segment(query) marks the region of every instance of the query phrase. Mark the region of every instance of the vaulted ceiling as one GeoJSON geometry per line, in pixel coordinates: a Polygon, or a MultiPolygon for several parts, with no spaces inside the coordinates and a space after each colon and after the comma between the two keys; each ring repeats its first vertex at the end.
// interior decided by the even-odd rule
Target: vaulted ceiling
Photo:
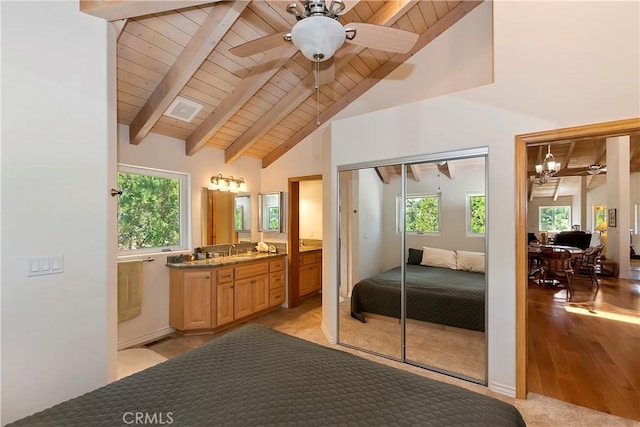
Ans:
{"type": "MultiPolygon", "coordinates": [[[[527,150],[527,173],[529,177],[535,176],[535,165],[543,160],[549,148],[556,161],[561,163],[561,170],[546,183],[540,185],[530,181],[529,188],[529,200],[538,197],[550,197],[555,199],[559,197],[580,194],[583,179],[588,190],[606,184],[606,143],[604,138],[574,141],[563,141],[550,145],[531,146],[527,150]],[[589,166],[600,164],[603,168],[599,170],[592,169],[593,174],[589,172],[589,166]]],[[[629,173],[640,173],[640,135],[630,135],[629,173]]]]}
{"type": "Polygon", "coordinates": [[[118,55],[117,84],[118,122],[129,126],[131,144],[145,143],[144,137],[150,132],[185,140],[186,155],[195,155],[204,145],[224,150],[226,163],[230,163],[242,156],[261,158],[263,167],[267,167],[310,134],[317,128],[317,121],[326,122],[477,6],[482,1],[406,1],[348,1],[348,11],[339,17],[342,24],[361,22],[394,27],[420,34],[417,43],[409,53],[391,53],[346,43],[334,56],[335,80],[320,85],[319,91],[314,90],[315,80],[311,62],[290,44],[243,58],[230,54],[229,49],[260,37],[289,31],[297,20],[285,10],[290,1],[268,0],[240,1],[80,1],[81,11],[108,19],[118,32],[118,55]],[[178,95],[201,104],[203,108],[189,123],[163,114],[178,95]]]}

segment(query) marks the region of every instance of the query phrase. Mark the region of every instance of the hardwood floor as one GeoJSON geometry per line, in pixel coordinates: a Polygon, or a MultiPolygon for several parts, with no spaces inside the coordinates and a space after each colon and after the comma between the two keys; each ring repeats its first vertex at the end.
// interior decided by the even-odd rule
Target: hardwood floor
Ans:
{"type": "Polygon", "coordinates": [[[601,286],[597,295],[593,292],[588,278],[578,278],[574,284],[574,295],[571,302],[566,302],[566,291],[561,288],[543,287],[529,281],[528,296],[528,356],[527,373],[528,391],[607,413],[640,421],[640,274],[632,273],[633,280],[623,279],[601,278],[601,286]]]}

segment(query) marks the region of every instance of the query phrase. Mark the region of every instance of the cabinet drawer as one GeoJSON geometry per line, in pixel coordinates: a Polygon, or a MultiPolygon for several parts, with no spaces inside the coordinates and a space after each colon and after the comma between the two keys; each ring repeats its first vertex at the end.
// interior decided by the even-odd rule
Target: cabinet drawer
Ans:
{"type": "Polygon", "coordinates": [[[268,274],[269,265],[267,261],[260,262],[250,263],[249,264],[237,266],[235,268],[235,278],[236,280],[255,276],[264,274],[268,274]]]}
{"type": "Polygon", "coordinates": [[[270,307],[278,306],[282,304],[284,301],[285,296],[285,292],[284,287],[276,289],[272,289],[270,292],[270,307]]]}
{"type": "MultiPolygon", "coordinates": [[[[307,265],[317,263],[316,258],[318,251],[310,251],[312,252],[302,253],[300,257],[300,265],[307,265]]],[[[321,257],[321,251],[320,253],[320,259],[321,257]]]]}
{"type": "Polygon", "coordinates": [[[275,260],[270,261],[269,264],[269,270],[270,272],[283,271],[284,269],[284,256],[280,258],[275,260]]]}
{"type": "Polygon", "coordinates": [[[280,271],[281,272],[270,273],[270,278],[269,285],[271,290],[273,290],[279,288],[284,287],[284,272],[280,271]]]}
{"type": "Polygon", "coordinates": [[[233,267],[228,267],[226,268],[220,268],[216,270],[217,283],[224,283],[233,281],[233,267]]]}

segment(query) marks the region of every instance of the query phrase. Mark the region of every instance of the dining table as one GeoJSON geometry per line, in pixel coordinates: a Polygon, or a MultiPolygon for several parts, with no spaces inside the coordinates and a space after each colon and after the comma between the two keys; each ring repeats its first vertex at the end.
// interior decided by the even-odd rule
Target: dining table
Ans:
{"type": "Polygon", "coordinates": [[[570,252],[573,259],[581,258],[584,250],[578,247],[562,245],[539,244],[537,245],[528,245],[528,253],[529,279],[538,279],[541,263],[540,255],[543,248],[552,248],[556,251],[562,251],[567,250],[570,252]]]}

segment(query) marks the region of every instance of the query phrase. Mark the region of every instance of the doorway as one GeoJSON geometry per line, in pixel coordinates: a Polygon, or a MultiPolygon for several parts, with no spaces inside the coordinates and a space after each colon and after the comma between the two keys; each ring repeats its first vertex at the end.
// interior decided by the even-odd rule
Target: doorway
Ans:
{"type": "MultiPolygon", "coordinates": [[[[288,206],[289,218],[287,222],[288,232],[287,250],[288,254],[288,293],[287,304],[290,309],[300,305],[303,296],[300,290],[301,274],[301,270],[300,266],[303,260],[301,255],[304,251],[301,244],[301,237],[309,237],[303,233],[301,236],[301,202],[305,197],[301,198],[302,190],[306,183],[313,181],[322,181],[322,175],[308,175],[310,176],[292,177],[288,178],[288,206]]],[[[321,230],[320,235],[315,237],[322,241],[321,230]]],[[[322,209],[318,211],[321,215],[322,209]]],[[[322,198],[322,192],[319,197],[322,198]]]]}
{"type": "Polygon", "coordinates": [[[580,140],[595,138],[605,138],[626,135],[637,135],[640,131],[640,119],[626,120],[555,130],[516,136],[516,162],[515,175],[517,205],[516,212],[516,372],[516,398],[525,399],[529,388],[527,381],[527,342],[529,330],[528,325],[528,273],[527,250],[527,215],[529,179],[527,175],[527,158],[526,151],[528,146],[580,140]]]}

